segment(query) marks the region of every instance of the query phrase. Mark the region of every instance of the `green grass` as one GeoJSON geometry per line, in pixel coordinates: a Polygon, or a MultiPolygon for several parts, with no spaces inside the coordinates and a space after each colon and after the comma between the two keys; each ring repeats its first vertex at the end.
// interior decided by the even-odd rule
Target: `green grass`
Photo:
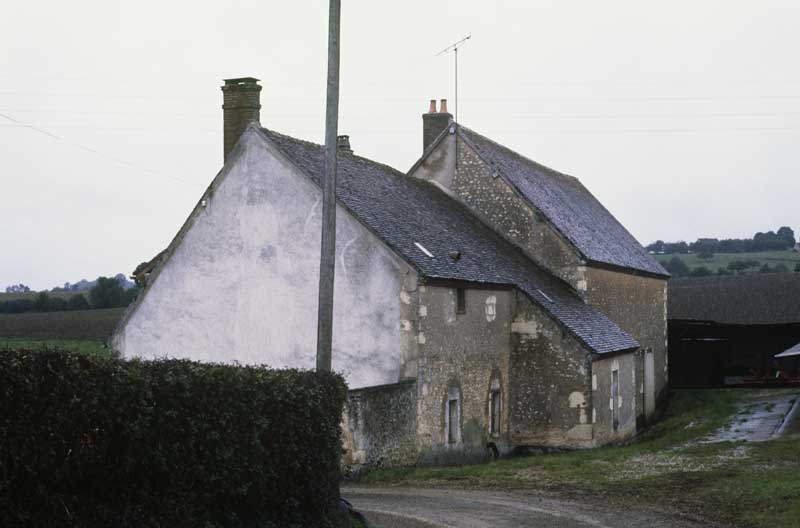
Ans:
{"type": "Polygon", "coordinates": [[[546,489],[573,494],[588,493],[628,505],[632,500],[667,507],[680,512],[712,517],[732,525],[754,527],[800,526],[800,436],[760,443],[739,443],[697,444],[692,441],[702,438],[729,422],[739,406],[751,399],[770,394],[768,390],[676,391],[661,422],[649,429],[631,445],[532,457],[505,459],[490,463],[441,468],[415,468],[373,471],[362,478],[364,482],[380,484],[413,484],[546,489]]]}
{"type": "Polygon", "coordinates": [[[762,264],[769,264],[770,268],[778,264],[785,264],[790,271],[794,271],[795,266],[800,260],[800,253],[791,251],[768,251],[766,252],[740,253],[716,253],[712,259],[707,260],[698,258],[697,254],[671,254],[657,255],[656,258],[663,265],[675,256],[679,257],[682,260],[691,268],[704,266],[715,272],[720,268],[726,268],[729,263],[735,260],[756,260],[762,264]]]}
{"type": "Polygon", "coordinates": [[[81,340],[37,339],[11,338],[4,338],[0,337],[0,353],[4,350],[13,349],[46,350],[59,350],[68,351],[100,356],[110,355],[110,351],[101,341],[81,340]]]}

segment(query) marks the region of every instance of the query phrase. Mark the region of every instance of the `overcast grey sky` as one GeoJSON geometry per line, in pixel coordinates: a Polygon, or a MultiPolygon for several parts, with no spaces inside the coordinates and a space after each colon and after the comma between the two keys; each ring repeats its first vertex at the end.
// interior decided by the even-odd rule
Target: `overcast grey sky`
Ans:
{"type": "MultiPolygon", "coordinates": [[[[800,75],[796,53],[800,50],[800,2],[792,1],[451,1],[393,1],[343,0],[342,28],[340,133],[349,133],[355,152],[406,171],[421,153],[421,116],[431,98],[453,98],[453,57],[434,54],[470,32],[473,39],[460,51],[459,118],[464,124],[540,162],[578,177],[641,242],[709,236],[744,236],[786,224],[799,231],[800,163],[800,75]]],[[[73,2],[4,0],[0,31],[0,150],[2,154],[2,221],[0,225],[0,288],[19,281],[38,289],[105,274],[128,272],[166,246],[222,163],[221,78],[253,75],[262,80],[262,123],[269,128],[321,143],[323,139],[326,61],[327,1],[157,1],[77,0],[73,2]]]]}

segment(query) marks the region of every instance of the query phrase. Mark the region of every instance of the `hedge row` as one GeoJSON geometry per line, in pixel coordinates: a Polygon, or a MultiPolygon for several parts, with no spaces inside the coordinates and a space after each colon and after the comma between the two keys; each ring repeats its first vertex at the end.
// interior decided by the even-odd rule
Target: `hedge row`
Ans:
{"type": "Polygon", "coordinates": [[[0,357],[0,526],[223,527],[317,526],[327,506],[338,494],[341,413],[347,393],[341,376],[303,371],[203,364],[176,359],[151,362],[93,358],[78,353],[23,351],[4,351],[0,357]]]}

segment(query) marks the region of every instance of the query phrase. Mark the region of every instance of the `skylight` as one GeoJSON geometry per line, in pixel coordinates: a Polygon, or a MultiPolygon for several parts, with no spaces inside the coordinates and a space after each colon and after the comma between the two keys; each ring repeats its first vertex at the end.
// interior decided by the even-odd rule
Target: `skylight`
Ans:
{"type": "Polygon", "coordinates": [[[434,255],[418,242],[413,243],[426,255],[429,257],[433,258],[435,256],[434,255]]]}

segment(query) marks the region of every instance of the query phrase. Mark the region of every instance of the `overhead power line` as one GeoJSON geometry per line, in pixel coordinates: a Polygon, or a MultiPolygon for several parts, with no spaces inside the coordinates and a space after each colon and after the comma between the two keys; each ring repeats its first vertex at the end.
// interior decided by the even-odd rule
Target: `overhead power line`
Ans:
{"type": "MultiPolygon", "coordinates": [[[[477,97],[465,98],[464,101],[503,103],[538,102],[611,102],[648,101],[701,101],[724,100],[793,100],[800,99],[800,94],[743,94],[739,95],[717,94],[712,95],[660,96],[620,96],[598,97],[544,96],[518,97],[477,97]]],[[[0,95],[10,95],[44,97],[80,97],[146,99],[207,99],[207,97],[195,95],[115,94],[63,93],[31,92],[9,92],[0,92],[0,95]]],[[[372,102],[379,103],[408,101],[413,102],[418,102],[418,98],[404,97],[353,97],[341,98],[342,101],[351,102],[368,103],[372,102]]],[[[281,96],[281,103],[318,101],[314,96],[303,97],[281,96]]]]}
{"type": "Polygon", "coordinates": [[[201,185],[167,174],[163,174],[158,172],[112,155],[107,154],[88,146],[78,143],[55,134],[45,129],[23,122],[5,114],[0,113],[0,117],[12,122],[22,127],[30,129],[56,140],[60,141],[77,148],[115,162],[119,164],[135,170],[144,172],[154,176],[165,177],[184,184],[201,187],[201,185]]]}

